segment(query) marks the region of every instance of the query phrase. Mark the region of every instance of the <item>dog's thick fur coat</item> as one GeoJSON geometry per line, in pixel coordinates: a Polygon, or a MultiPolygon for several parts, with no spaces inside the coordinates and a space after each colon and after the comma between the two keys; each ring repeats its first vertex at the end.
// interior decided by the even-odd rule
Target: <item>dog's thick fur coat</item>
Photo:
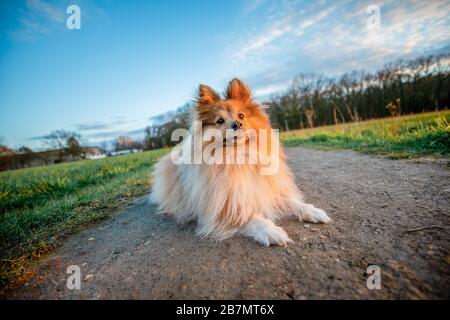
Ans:
{"type": "Polygon", "coordinates": [[[170,154],[165,156],[154,166],[151,200],[157,204],[159,211],[172,215],[180,224],[195,221],[197,225],[197,234],[203,237],[210,237],[220,240],[239,233],[252,238],[267,247],[271,244],[284,245],[292,241],[283,229],[275,225],[277,219],[287,216],[294,216],[301,220],[315,223],[331,221],[326,212],[310,204],[304,203],[302,194],[297,187],[292,174],[286,163],[286,158],[277,138],[271,131],[270,122],[262,107],[255,102],[248,87],[241,80],[233,79],[228,85],[223,99],[212,89],[204,85],[200,85],[195,107],[192,113],[192,121],[202,121],[200,128],[191,125],[189,136],[179,145],[184,157],[191,155],[197,149],[218,142],[204,141],[198,145],[193,142],[195,138],[202,139],[203,133],[209,129],[220,130],[226,138],[222,141],[224,150],[236,149],[237,144],[249,145],[249,138],[246,134],[246,130],[253,129],[257,132],[257,140],[263,139],[259,129],[267,129],[268,150],[260,150],[259,144],[255,150],[258,155],[265,151],[269,159],[276,162],[278,170],[273,174],[263,175],[260,170],[266,166],[260,162],[249,164],[226,163],[212,164],[203,163],[197,164],[187,163],[175,164],[170,154]],[[233,127],[234,136],[229,140],[226,130],[233,127]]]}

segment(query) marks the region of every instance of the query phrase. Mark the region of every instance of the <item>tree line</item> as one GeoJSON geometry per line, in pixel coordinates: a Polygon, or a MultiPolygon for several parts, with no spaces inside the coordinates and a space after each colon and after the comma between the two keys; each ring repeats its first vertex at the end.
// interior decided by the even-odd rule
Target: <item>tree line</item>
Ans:
{"type": "Polygon", "coordinates": [[[421,57],[410,61],[400,60],[388,64],[376,72],[353,71],[336,78],[332,78],[316,74],[300,74],[294,78],[291,86],[285,93],[274,96],[265,104],[269,106],[268,110],[273,126],[281,130],[288,130],[335,124],[403,114],[416,113],[445,109],[449,106],[450,86],[450,54],[421,57]]]}

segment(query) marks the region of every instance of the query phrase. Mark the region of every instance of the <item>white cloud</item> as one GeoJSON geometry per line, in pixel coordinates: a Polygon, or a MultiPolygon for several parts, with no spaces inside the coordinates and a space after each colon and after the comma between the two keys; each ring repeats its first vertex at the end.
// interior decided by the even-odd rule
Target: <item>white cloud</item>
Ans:
{"type": "Polygon", "coordinates": [[[243,7],[241,11],[243,15],[247,15],[252,13],[262,7],[267,1],[268,0],[245,0],[243,4],[243,7]]]}
{"type": "Polygon", "coordinates": [[[65,14],[64,7],[57,7],[49,4],[41,0],[27,0],[26,3],[27,8],[32,12],[38,15],[42,15],[43,17],[48,19],[52,21],[61,23],[65,21],[65,14]]]}
{"type": "Polygon", "coordinates": [[[32,40],[36,39],[36,35],[39,34],[46,35],[50,33],[49,29],[43,25],[26,17],[20,17],[19,19],[21,26],[18,30],[13,31],[9,32],[10,36],[18,40],[32,40]]]}
{"type": "Polygon", "coordinates": [[[273,42],[282,37],[289,36],[302,35],[308,28],[312,27],[329,16],[335,9],[333,6],[328,6],[316,14],[303,20],[303,16],[298,11],[291,12],[287,12],[283,18],[273,17],[268,20],[269,23],[260,34],[255,37],[251,36],[247,39],[235,53],[233,56],[234,59],[243,60],[247,58],[253,54],[257,54],[261,51],[266,51],[273,42]]]}
{"type": "Polygon", "coordinates": [[[298,35],[303,35],[305,30],[308,28],[313,26],[320,22],[326,18],[333,12],[336,10],[335,7],[331,6],[326,9],[320,12],[315,16],[304,21],[300,23],[299,27],[296,31],[297,36],[298,35]]]}
{"type": "Polygon", "coordinates": [[[285,91],[286,89],[293,82],[290,80],[286,81],[278,82],[262,87],[259,87],[253,92],[256,99],[258,99],[262,101],[266,99],[272,94],[274,94],[285,91]]]}
{"type": "Polygon", "coordinates": [[[393,1],[387,0],[380,3],[381,13],[381,30],[370,30],[366,28],[367,6],[374,3],[370,1],[337,1],[308,4],[303,2],[282,2],[265,14],[260,6],[254,19],[248,18],[249,25],[243,25],[243,32],[235,36],[228,48],[224,64],[225,74],[239,75],[243,78],[250,79],[257,93],[261,95],[269,94],[271,89],[278,91],[284,85],[288,86],[294,75],[301,72],[312,72],[336,75],[356,69],[372,71],[393,60],[401,58],[412,58],[450,45],[450,1],[393,1]],[[278,74],[268,79],[264,74],[278,74]]]}
{"type": "Polygon", "coordinates": [[[25,4],[25,10],[22,11],[18,19],[19,19],[20,27],[16,30],[10,31],[9,33],[12,38],[18,40],[32,41],[38,39],[42,36],[50,34],[53,27],[58,24],[63,25],[65,21],[65,7],[63,6],[57,7],[41,0],[27,0],[25,4]]]}
{"type": "Polygon", "coordinates": [[[292,29],[292,26],[290,22],[290,17],[289,17],[283,21],[273,23],[273,24],[266,29],[264,33],[261,34],[257,37],[248,41],[243,46],[233,57],[241,60],[247,58],[247,56],[261,49],[265,49],[268,45],[278,38],[284,35],[292,29]]]}

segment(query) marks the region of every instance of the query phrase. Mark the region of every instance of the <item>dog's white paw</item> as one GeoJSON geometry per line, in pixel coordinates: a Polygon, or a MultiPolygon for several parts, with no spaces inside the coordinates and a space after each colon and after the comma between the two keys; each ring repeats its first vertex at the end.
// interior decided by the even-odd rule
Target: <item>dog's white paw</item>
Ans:
{"type": "Polygon", "coordinates": [[[274,245],[285,246],[289,243],[293,242],[282,228],[277,226],[271,221],[267,219],[261,217],[257,217],[252,220],[248,225],[244,233],[263,245],[266,246],[274,245]]]}
{"type": "Polygon", "coordinates": [[[262,229],[258,232],[255,234],[254,239],[265,246],[269,246],[272,244],[274,245],[285,246],[289,243],[293,242],[282,228],[275,225],[274,226],[262,229]]]}
{"type": "Polygon", "coordinates": [[[331,219],[328,215],[323,209],[317,208],[312,205],[308,204],[306,204],[301,208],[301,212],[302,220],[305,221],[315,223],[328,223],[332,220],[331,219]]]}

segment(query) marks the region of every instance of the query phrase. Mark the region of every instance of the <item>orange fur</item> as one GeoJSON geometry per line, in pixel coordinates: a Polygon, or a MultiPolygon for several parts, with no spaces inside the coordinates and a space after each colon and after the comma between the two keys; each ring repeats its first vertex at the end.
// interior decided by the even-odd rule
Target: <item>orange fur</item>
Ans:
{"type": "Polygon", "coordinates": [[[167,155],[156,164],[153,174],[153,184],[152,199],[158,206],[160,211],[171,214],[178,222],[197,221],[198,225],[197,232],[200,236],[208,236],[218,239],[224,239],[238,232],[253,238],[264,245],[273,244],[285,244],[291,240],[284,231],[272,222],[287,214],[312,222],[328,222],[329,218],[324,211],[303,202],[301,193],[295,184],[293,176],[285,162],[286,157],[276,137],[272,132],[269,118],[262,108],[254,101],[250,90],[241,80],[233,79],[225,90],[224,99],[210,87],[201,84],[198,90],[196,106],[193,111],[193,121],[201,121],[201,127],[191,126],[190,136],[179,145],[185,155],[195,152],[200,148],[215,146],[223,147],[224,151],[223,160],[227,160],[229,156],[236,158],[240,151],[244,149],[245,163],[202,163],[198,164],[186,163],[175,165],[171,160],[171,156],[167,155]],[[200,145],[195,145],[195,139],[202,139],[207,131],[212,129],[222,134],[223,140],[202,140],[200,145]],[[260,174],[267,164],[262,161],[264,154],[271,164],[278,163],[277,171],[269,175],[260,174]],[[256,163],[249,163],[250,151],[255,151],[258,156],[256,163]],[[268,148],[261,149],[259,141],[265,137],[268,141],[268,148]],[[256,133],[256,144],[251,144],[251,131],[256,133]],[[265,133],[259,129],[266,129],[265,133]]]}

